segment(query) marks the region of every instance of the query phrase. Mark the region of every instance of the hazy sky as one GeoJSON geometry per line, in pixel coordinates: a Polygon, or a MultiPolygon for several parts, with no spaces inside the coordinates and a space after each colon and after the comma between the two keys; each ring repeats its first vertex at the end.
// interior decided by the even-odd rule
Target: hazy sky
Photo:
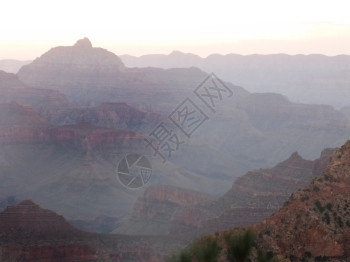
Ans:
{"type": "Polygon", "coordinates": [[[159,0],[101,0],[97,1],[77,0],[13,0],[2,1],[0,12],[0,59],[33,59],[54,46],[75,44],[76,40],[87,36],[95,46],[103,47],[120,55],[125,54],[139,55],[153,53],[169,53],[174,50],[194,53],[204,57],[212,53],[229,53],[252,54],[282,53],[297,54],[321,53],[329,55],[350,54],[350,0],[332,0],[328,1],[318,0],[227,0],[203,1],[179,0],[175,1],[159,0]]]}

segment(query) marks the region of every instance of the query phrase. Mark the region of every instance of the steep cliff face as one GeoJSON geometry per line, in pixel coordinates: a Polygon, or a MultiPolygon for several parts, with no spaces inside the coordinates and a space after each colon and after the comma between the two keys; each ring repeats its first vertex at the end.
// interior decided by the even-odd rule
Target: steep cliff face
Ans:
{"type": "Polygon", "coordinates": [[[314,178],[322,174],[335,149],[326,149],[322,151],[320,158],[313,161],[305,160],[296,152],[294,153],[286,160],[269,169],[263,169],[251,171],[236,180],[233,184],[232,188],[222,197],[216,201],[210,206],[210,210],[214,213],[220,214],[219,216],[208,220],[205,224],[206,229],[217,230],[223,230],[229,228],[257,223],[261,221],[279,209],[294,191],[307,185],[314,178]]]}
{"type": "MultiPolygon", "coordinates": [[[[272,215],[261,222],[250,226],[235,228],[229,230],[218,232],[210,236],[216,238],[222,248],[218,261],[223,262],[229,261],[227,257],[227,237],[239,234],[248,229],[254,231],[256,235],[250,255],[250,260],[255,261],[261,252],[267,256],[274,255],[281,261],[292,262],[303,261],[307,262],[316,261],[327,261],[344,262],[349,261],[350,257],[350,174],[350,141],[348,141],[340,148],[333,152],[331,159],[322,174],[316,177],[304,187],[294,192],[281,208],[272,215]]],[[[325,162],[319,160],[314,163],[314,170],[321,166],[325,166],[325,162]]],[[[331,151],[325,150],[322,155],[328,155],[331,151]]]]}
{"type": "Polygon", "coordinates": [[[250,171],[245,175],[237,179],[233,184],[232,189],[227,192],[219,201],[216,207],[220,207],[222,205],[226,207],[242,207],[243,205],[251,207],[263,207],[278,208],[291,193],[302,186],[306,185],[311,179],[317,175],[313,173],[313,167],[315,161],[324,161],[331,156],[330,155],[322,154],[320,158],[314,161],[311,161],[303,159],[296,151],[286,160],[269,169],[262,169],[250,171]]]}
{"type": "Polygon", "coordinates": [[[323,174],[315,179],[307,186],[295,192],[281,209],[262,223],[255,227],[260,232],[259,237],[260,243],[263,248],[269,248],[287,261],[295,261],[298,259],[311,259],[324,256],[333,259],[344,259],[350,256],[349,252],[350,212],[350,142],[348,142],[334,153],[330,162],[323,174]]]}

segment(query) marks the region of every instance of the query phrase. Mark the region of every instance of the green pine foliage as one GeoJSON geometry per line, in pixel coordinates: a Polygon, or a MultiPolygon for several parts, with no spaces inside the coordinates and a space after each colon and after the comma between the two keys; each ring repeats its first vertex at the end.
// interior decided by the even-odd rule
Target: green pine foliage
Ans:
{"type": "Polygon", "coordinates": [[[227,248],[227,259],[231,262],[243,262],[247,261],[249,257],[256,237],[255,233],[251,230],[248,230],[243,233],[236,235],[226,235],[225,240],[226,240],[227,248]]]}
{"type": "MultiPolygon", "coordinates": [[[[228,234],[225,236],[226,248],[227,246],[226,255],[229,262],[246,262],[250,261],[265,262],[278,262],[278,259],[274,256],[272,252],[259,252],[256,260],[251,260],[250,256],[253,248],[255,245],[256,234],[251,230],[247,230],[239,234],[228,234]]],[[[177,254],[172,256],[167,262],[217,262],[220,255],[222,249],[218,240],[216,236],[210,236],[199,240],[177,254]]]]}

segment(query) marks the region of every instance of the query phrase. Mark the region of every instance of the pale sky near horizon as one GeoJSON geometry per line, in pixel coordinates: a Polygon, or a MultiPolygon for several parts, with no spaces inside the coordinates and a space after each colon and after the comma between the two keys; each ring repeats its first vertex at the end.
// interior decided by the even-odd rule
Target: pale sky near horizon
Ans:
{"type": "Polygon", "coordinates": [[[218,0],[214,1],[180,0],[176,1],[158,0],[134,0],[122,1],[102,0],[96,1],[70,0],[13,0],[1,2],[0,25],[1,34],[0,49],[0,59],[18,59],[23,60],[36,58],[52,47],[64,45],[73,45],[79,38],[88,37],[92,42],[93,46],[105,48],[119,55],[125,54],[138,55],[156,53],[167,54],[174,50],[196,54],[204,57],[212,53],[265,54],[277,53],[300,54],[322,53],[327,55],[350,54],[350,17],[349,13],[350,1],[342,0],[325,1],[321,0],[243,0],[239,1],[218,0]]]}

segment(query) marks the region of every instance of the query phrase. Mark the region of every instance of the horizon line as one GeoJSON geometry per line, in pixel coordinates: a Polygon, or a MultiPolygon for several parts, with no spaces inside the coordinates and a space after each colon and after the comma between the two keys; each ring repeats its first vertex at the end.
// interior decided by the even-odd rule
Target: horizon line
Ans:
{"type": "MultiPolygon", "coordinates": [[[[179,53],[183,55],[190,55],[195,56],[201,59],[206,59],[212,56],[221,56],[223,57],[232,55],[237,56],[245,57],[254,56],[288,56],[292,57],[299,56],[322,56],[332,58],[344,56],[350,56],[350,54],[342,53],[334,55],[329,55],[322,53],[295,53],[295,54],[279,52],[280,53],[252,53],[248,54],[232,53],[212,53],[206,56],[202,56],[194,53],[189,52],[185,52],[177,50],[174,50],[169,53],[150,53],[139,55],[135,55],[127,53],[119,55],[107,49],[106,49],[114,54],[119,57],[127,56],[137,58],[139,58],[147,56],[170,56],[175,53],[179,53]]],[[[30,62],[40,57],[44,54],[49,51],[49,50],[32,59],[27,59],[5,58],[0,58],[0,61],[11,61],[30,62]]],[[[95,47],[98,48],[102,48],[100,47],[95,47]]]]}

